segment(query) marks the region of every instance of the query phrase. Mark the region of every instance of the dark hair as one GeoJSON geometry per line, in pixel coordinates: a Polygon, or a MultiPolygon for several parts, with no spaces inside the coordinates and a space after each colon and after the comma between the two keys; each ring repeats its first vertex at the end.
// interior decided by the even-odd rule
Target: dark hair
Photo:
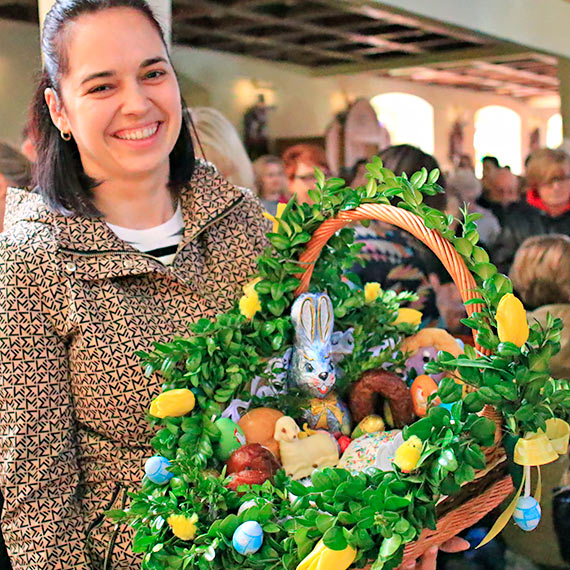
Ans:
{"type": "MultiPolygon", "coordinates": [[[[414,146],[406,144],[392,146],[385,149],[378,154],[382,161],[385,167],[391,170],[398,176],[405,172],[409,176],[425,167],[429,172],[436,168],[441,170],[438,162],[433,156],[424,152],[420,149],[414,146]]],[[[428,206],[441,210],[445,210],[447,203],[446,195],[444,193],[433,196],[425,196],[424,201],[428,206]]],[[[437,183],[445,189],[446,187],[446,179],[441,172],[437,183]]]]}
{"type": "MultiPolygon", "coordinates": [[[[166,46],[162,30],[146,0],[57,0],[45,17],[41,40],[44,68],[39,79],[32,102],[30,127],[33,133],[38,155],[34,173],[34,181],[43,197],[51,208],[64,214],[73,213],[90,217],[97,217],[101,215],[93,203],[93,190],[100,182],[89,177],[83,169],[78,149],[74,140],[64,141],[51,119],[44,95],[46,88],[53,88],[61,104],[60,81],[65,74],[68,66],[64,35],[66,25],[84,14],[94,13],[113,8],[131,8],[146,16],[166,46]]],[[[183,111],[181,131],[170,155],[170,171],[168,187],[175,195],[187,184],[193,174],[195,158],[187,117],[183,111]]]]}
{"type": "Polygon", "coordinates": [[[500,168],[500,165],[498,159],[494,156],[487,155],[487,156],[482,157],[481,162],[482,163],[488,162],[493,164],[494,165],[498,168],[500,168]]]}

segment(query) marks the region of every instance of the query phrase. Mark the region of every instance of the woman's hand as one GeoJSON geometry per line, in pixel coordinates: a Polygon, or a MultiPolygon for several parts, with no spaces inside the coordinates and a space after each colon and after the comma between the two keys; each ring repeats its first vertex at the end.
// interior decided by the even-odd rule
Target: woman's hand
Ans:
{"type": "Polygon", "coordinates": [[[401,570],[436,570],[437,554],[440,549],[444,552],[451,553],[455,553],[468,550],[470,546],[469,542],[459,537],[454,537],[444,543],[439,547],[432,547],[426,551],[426,553],[418,559],[409,561],[401,566],[401,570]]]}

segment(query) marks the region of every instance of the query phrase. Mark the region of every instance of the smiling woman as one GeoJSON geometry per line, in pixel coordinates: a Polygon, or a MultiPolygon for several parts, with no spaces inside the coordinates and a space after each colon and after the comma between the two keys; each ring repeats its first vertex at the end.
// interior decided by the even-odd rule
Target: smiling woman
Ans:
{"type": "Polygon", "coordinates": [[[37,194],[13,193],[9,204],[18,204],[0,241],[0,430],[2,434],[0,483],[5,499],[2,527],[14,570],[64,570],[135,569],[142,560],[128,548],[132,538],[127,527],[115,527],[102,515],[107,509],[128,503],[127,491],[137,489],[150,448],[151,434],[144,419],[148,403],[160,391],[157,377],[143,375],[136,353],[186,331],[188,323],[229,310],[255,267],[255,260],[265,246],[265,223],[255,196],[226,182],[212,167],[195,159],[178,85],[159,26],[144,0],[59,0],[46,17],[41,41],[45,68],[36,91],[33,116],[38,148],[37,194]]]}

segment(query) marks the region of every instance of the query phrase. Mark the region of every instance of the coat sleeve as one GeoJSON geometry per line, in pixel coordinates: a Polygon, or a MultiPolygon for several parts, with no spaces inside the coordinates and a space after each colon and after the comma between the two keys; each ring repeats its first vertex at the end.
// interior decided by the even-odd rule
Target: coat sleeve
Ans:
{"type": "Polygon", "coordinates": [[[65,309],[65,299],[54,265],[41,247],[15,245],[6,234],[0,238],[0,386],[0,483],[5,500],[2,521],[2,530],[14,570],[89,569],[85,551],[85,523],[81,512],[78,491],[80,475],[77,459],[69,379],[66,342],[55,329],[56,315],[65,309]]]}

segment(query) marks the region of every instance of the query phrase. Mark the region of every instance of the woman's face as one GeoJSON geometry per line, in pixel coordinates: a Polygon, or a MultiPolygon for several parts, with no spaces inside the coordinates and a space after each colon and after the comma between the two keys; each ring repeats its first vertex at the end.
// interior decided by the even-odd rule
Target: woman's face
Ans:
{"type": "Polygon", "coordinates": [[[55,125],[63,132],[71,132],[79,150],[83,166],[87,174],[96,179],[102,180],[144,177],[163,169],[168,172],[170,154],[180,133],[182,116],[179,88],[165,48],[159,35],[147,18],[136,10],[128,8],[115,8],[96,13],[83,15],[67,26],[65,46],[68,62],[68,73],[61,79],[60,92],[64,104],[59,107],[58,98],[51,89],[46,90],[46,99],[55,125]]]}
{"type": "Polygon", "coordinates": [[[270,163],[265,165],[261,179],[262,187],[261,192],[262,196],[261,197],[267,200],[279,200],[287,186],[287,181],[283,167],[279,164],[275,163],[270,163]]]}
{"type": "Polygon", "coordinates": [[[551,215],[557,215],[565,210],[570,202],[570,165],[566,164],[562,164],[559,168],[553,171],[547,182],[538,186],[538,193],[542,201],[551,215]]]}
{"type": "Polygon", "coordinates": [[[297,200],[302,203],[306,202],[311,203],[312,201],[308,195],[309,190],[314,189],[316,186],[315,168],[320,168],[324,173],[326,177],[330,177],[330,171],[325,167],[314,164],[309,164],[302,162],[298,162],[294,176],[289,182],[289,191],[293,194],[297,194],[297,200]]]}

